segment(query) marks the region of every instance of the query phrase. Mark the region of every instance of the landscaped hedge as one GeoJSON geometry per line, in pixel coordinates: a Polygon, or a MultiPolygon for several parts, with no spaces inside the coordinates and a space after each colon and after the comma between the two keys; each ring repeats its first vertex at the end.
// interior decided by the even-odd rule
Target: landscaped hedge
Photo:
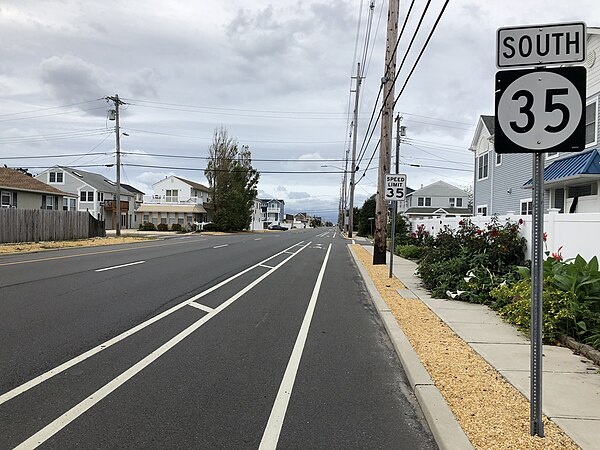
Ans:
{"type": "MultiPolygon", "coordinates": [[[[466,219],[461,222],[457,231],[447,228],[432,239],[424,233],[418,238],[423,245],[417,246],[424,254],[419,261],[418,272],[424,285],[438,298],[448,298],[486,304],[496,311],[506,320],[524,331],[529,331],[531,308],[531,284],[528,263],[524,259],[526,241],[518,233],[520,224],[508,222],[502,225],[494,217],[484,229],[479,229],[466,219]]],[[[587,262],[580,256],[572,260],[564,261],[559,250],[555,253],[546,252],[546,259],[544,263],[543,310],[543,338],[545,342],[555,342],[559,336],[566,335],[600,350],[600,275],[597,256],[587,262]]],[[[400,251],[417,254],[418,250],[405,245],[400,251]]],[[[414,235],[414,242],[420,243],[414,235]]]]}

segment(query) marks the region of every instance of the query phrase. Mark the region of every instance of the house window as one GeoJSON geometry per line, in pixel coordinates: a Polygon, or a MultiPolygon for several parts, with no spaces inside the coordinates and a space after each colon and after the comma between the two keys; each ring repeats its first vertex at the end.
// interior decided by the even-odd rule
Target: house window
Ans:
{"type": "Polygon", "coordinates": [[[482,180],[487,178],[488,176],[488,167],[489,153],[486,153],[478,157],[478,180],[482,180]]]}
{"type": "Polygon", "coordinates": [[[167,224],[167,217],[163,216],[161,216],[160,223],[163,224],[167,224]]]}
{"type": "Polygon", "coordinates": [[[50,210],[54,209],[54,197],[49,195],[43,195],[42,198],[42,209],[46,209],[50,210]]]}
{"type": "Polygon", "coordinates": [[[98,195],[98,200],[99,202],[103,202],[104,200],[104,194],[103,192],[99,192],[98,195]]]}
{"type": "Polygon", "coordinates": [[[462,207],[463,205],[463,199],[461,198],[456,198],[456,207],[462,207]]]}
{"type": "Polygon", "coordinates": [[[456,199],[454,198],[449,198],[449,204],[451,208],[455,207],[456,199]]]}
{"type": "Polygon", "coordinates": [[[568,198],[582,197],[585,196],[597,195],[597,184],[587,184],[571,186],[568,187],[568,198]]]}
{"type": "Polygon", "coordinates": [[[520,205],[521,215],[531,215],[533,210],[532,203],[532,199],[530,198],[528,199],[523,199],[520,201],[520,205]]]}
{"type": "Polygon", "coordinates": [[[487,216],[487,205],[480,205],[478,206],[477,207],[477,215],[487,216]]]}
{"type": "Polygon", "coordinates": [[[596,124],[597,115],[596,108],[597,103],[594,101],[586,106],[585,115],[586,113],[585,124],[585,144],[587,145],[596,143],[596,133],[597,129],[596,124]]]}
{"type": "Polygon", "coordinates": [[[431,206],[431,199],[430,197],[426,197],[425,200],[425,206],[431,206]]]}
{"type": "Polygon", "coordinates": [[[85,202],[93,202],[94,200],[94,192],[92,191],[81,191],[80,194],[80,201],[85,202]]]}
{"type": "Polygon", "coordinates": [[[192,215],[187,215],[186,220],[187,223],[190,224],[193,222],[193,218],[192,215]]]}
{"type": "Polygon", "coordinates": [[[502,163],[502,154],[500,154],[496,153],[496,160],[495,162],[496,166],[500,166],[502,163]]]}
{"type": "Polygon", "coordinates": [[[158,221],[158,213],[156,212],[154,213],[153,214],[152,219],[152,223],[156,224],[160,223],[158,221]]]}
{"type": "Polygon", "coordinates": [[[178,190],[166,190],[166,202],[178,202],[178,190]]]}
{"type": "Polygon", "coordinates": [[[418,197],[418,206],[424,206],[424,198],[422,197],[418,197]]]}
{"type": "Polygon", "coordinates": [[[1,207],[4,208],[10,208],[11,204],[11,196],[10,192],[2,192],[1,197],[1,207]]]}
{"type": "Polygon", "coordinates": [[[49,172],[49,182],[52,183],[63,183],[63,172],[49,172]]]}
{"type": "Polygon", "coordinates": [[[178,222],[176,222],[180,225],[184,225],[184,217],[178,217],[178,220],[177,218],[178,222]]]}
{"type": "Polygon", "coordinates": [[[148,223],[150,220],[150,215],[148,214],[143,214],[143,223],[148,223]]]}

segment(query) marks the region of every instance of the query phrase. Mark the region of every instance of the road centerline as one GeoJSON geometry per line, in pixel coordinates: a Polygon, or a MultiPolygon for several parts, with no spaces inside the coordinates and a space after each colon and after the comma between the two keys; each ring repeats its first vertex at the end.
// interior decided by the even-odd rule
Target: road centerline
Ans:
{"type": "Polygon", "coordinates": [[[141,264],[145,263],[147,261],[136,261],[138,262],[134,262],[120,265],[104,268],[95,270],[95,272],[100,272],[117,269],[141,264]]]}

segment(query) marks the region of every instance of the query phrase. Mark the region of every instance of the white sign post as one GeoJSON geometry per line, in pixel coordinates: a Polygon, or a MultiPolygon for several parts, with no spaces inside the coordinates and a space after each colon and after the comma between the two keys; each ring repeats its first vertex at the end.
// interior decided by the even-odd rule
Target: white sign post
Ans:
{"type": "Polygon", "coordinates": [[[525,70],[500,71],[496,75],[496,99],[494,147],[497,153],[533,153],[532,267],[530,397],[530,434],[543,437],[542,401],[543,249],[543,183],[544,175],[543,154],[552,151],[582,151],[585,147],[585,103],[586,71],[585,67],[548,68],[544,66],[555,64],[570,64],[584,61],[586,57],[586,27],[583,22],[574,23],[520,27],[500,28],[497,33],[497,56],[496,63],[498,68],[532,66],[537,68],[525,70]]]}

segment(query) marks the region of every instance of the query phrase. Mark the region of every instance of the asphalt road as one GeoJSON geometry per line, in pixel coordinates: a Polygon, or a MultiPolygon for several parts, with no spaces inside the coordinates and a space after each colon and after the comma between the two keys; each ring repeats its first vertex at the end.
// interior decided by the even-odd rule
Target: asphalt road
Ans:
{"type": "Polygon", "coordinates": [[[404,373],[349,254],[346,241],[333,230],[321,229],[219,236],[196,235],[118,246],[71,249],[0,257],[0,448],[110,449],[119,448],[282,449],[431,449],[437,447],[419,412],[404,373]]]}

